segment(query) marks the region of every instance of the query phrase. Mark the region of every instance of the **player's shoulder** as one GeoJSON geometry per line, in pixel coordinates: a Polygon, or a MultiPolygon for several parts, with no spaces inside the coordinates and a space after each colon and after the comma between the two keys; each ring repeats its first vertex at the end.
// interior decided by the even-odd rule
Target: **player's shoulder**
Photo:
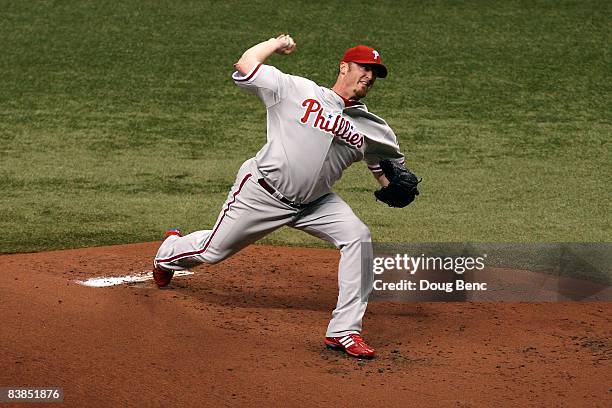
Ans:
{"type": "Polygon", "coordinates": [[[287,73],[283,71],[279,68],[274,66],[269,65],[265,65],[266,67],[265,71],[269,74],[274,74],[279,75],[285,77],[286,81],[290,83],[298,84],[302,86],[305,86],[314,88],[318,88],[319,86],[317,83],[307,77],[292,73],[287,73]]]}
{"type": "Polygon", "coordinates": [[[284,74],[292,81],[296,83],[300,84],[304,86],[308,86],[314,88],[318,88],[319,86],[317,83],[310,79],[306,77],[294,74],[284,74]]]}
{"type": "Polygon", "coordinates": [[[344,109],[344,112],[348,115],[355,118],[361,118],[375,123],[383,126],[388,127],[387,122],[381,117],[374,113],[369,110],[365,104],[359,103],[344,109]]]}

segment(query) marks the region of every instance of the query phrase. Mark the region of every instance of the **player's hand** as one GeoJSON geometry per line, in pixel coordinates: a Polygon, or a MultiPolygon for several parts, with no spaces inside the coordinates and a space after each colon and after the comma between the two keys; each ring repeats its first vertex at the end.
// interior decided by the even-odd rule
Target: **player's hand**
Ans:
{"type": "Polygon", "coordinates": [[[275,38],[276,42],[277,40],[278,46],[275,51],[277,54],[286,55],[290,54],[295,51],[297,46],[295,42],[292,37],[288,34],[282,34],[275,38]]]}

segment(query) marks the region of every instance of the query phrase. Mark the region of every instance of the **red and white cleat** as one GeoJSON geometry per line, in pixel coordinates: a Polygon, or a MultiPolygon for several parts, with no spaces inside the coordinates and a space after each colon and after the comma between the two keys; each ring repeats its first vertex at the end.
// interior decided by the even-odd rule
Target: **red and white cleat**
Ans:
{"type": "MultiPolygon", "coordinates": [[[[157,286],[161,288],[167,286],[171,282],[174,272],[174,271],[162,268],[156,264],[154,264],[153,273],[153,278],[157,286]]],[[[162,238],[162,242],[166,240],[169,237],[174,235],[181,237],[183,236],[179,229],[168,229],[164,234],[162,238]]]]}
{"type": "Polygon", "coordinates": [[[166,240],[169,236],[173,236],[173,235],[181,237],[183,236],[180,230],[178,229],[168,229],[164,234],[162,238],[162,242],[166,240]]]}
{"type": "Polygon", "coordinates": [[[366,344],[360,334],[356,333],[338,337],[326,337],[324,343],[328,348],[336,350],[342,350],[352,357],[370,359],[375,357],[375,350],[370,346],[366,344]]]}

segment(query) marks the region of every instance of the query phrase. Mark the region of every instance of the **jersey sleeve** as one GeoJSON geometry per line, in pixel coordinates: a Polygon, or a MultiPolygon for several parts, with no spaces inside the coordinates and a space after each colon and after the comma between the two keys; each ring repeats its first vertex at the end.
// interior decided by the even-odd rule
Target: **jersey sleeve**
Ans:
{"type": "Polygon", "coordinates": [[[273,106],[281,101],[286,95],[291,80],[289,75],[272,66],[263,64],[258,64],[248,73],[244,75],[237,71],[232,74],[232,78],[237,86],[258,96],[267,107],[273,106]]]}
{"type": "Polygon", "coordinates": [[[364,159],[367,164],[368,168],[377,178],[384,174],[379,164],[384,158],[404,165],[404,156],[401,152],[396,136],[392,130],[389,127],[382,137],[371,140],[368,141],[364,157],[364,159]]]}

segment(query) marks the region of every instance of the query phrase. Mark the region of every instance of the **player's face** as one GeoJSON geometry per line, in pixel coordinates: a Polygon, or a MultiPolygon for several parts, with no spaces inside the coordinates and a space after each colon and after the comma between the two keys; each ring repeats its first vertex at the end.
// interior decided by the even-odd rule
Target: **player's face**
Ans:
{"type": "Polygon", "coordinates": [[[351,87],[356,98],[360,99],[366,96],[368,92],[375,82],[376,74],[370,65],[364,65],[352,62],[350,62],[348,68],[346,80],[351,87]]]}

